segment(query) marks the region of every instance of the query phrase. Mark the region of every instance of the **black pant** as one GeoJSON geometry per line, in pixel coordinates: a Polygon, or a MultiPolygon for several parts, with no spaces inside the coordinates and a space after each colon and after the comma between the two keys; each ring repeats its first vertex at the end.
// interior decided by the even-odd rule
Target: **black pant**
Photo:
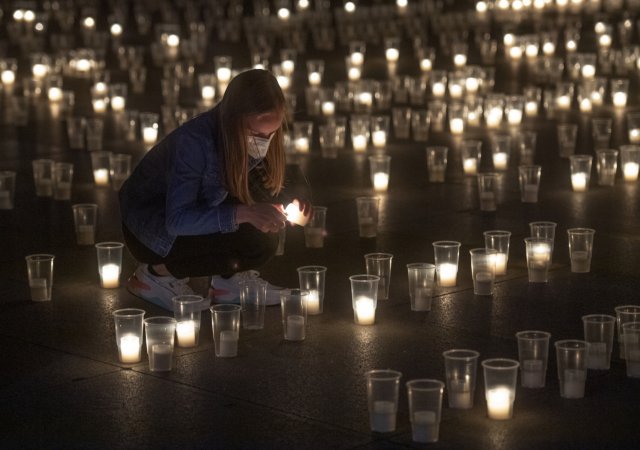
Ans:
{"type": "Polygon", "coordinates": [[[126,244],[130,252],[140,262],[153,265],[164,264],[170,273],[177,278],[217,275],[228,276],[240,271],[258,268],[267,262],[276,252],[278,240],[278,233],[263,233],[250,224],[241,224],[236,232],[191,236],[178,236],[175,241],[168,255],[163,257],[150,250],[135,237],[123,223],[123,233],[126,244]]]}

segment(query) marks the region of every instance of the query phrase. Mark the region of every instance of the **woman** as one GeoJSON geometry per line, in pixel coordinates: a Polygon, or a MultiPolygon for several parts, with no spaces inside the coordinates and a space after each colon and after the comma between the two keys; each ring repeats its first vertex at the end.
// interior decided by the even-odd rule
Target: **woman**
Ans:
{"type": "MultiPolygon", "coordinates": [[[[213,275],[208,298],[221,302],[239,302],[239,280],[260,276],[254,269],[261,266],[274,255],[277,244],[277,232],[287,223],[284,211],[285,160],[282,128],[285,111],[285,99],[275,77],[266,70],[249,70],[238,75],[230,82],[220,103],[211,110],[196,117],[174,130],[146,154],[119,192],[125,242],[135,258],[142,263],[129,280],[127,288],[131,293],[166,309],[172,310],[172,296],[194,293],[188,284],[189,277],[213,275]]],[[[267,304],[279,303],[277,288],[268,284],[267,304]]],[[[305,216],[311,213],[311,204],[299,197],[299,209],[305,216]]]]}

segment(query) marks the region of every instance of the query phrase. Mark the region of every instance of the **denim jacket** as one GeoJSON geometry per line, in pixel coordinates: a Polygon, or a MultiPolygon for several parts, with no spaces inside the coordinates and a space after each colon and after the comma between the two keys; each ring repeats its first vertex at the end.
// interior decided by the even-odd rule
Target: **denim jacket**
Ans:
{"type": "MultiPolygon", "coordinates": [[[[220,146],[220,134],[217,108],[213,108],[178,127],[150,150],[139,163],[121,189],[119,195],[123,223],[143,244],[160,256],[167,256],[177,236],[182,235],[201,235],[215,233],[229,233],[237,230],[238,226],[235,221],[235,208],[232,201],[226,201],[229,194],[226,190],[220,146]]],[[[261,160],[251,160],[250,171],[261,160]]]]}

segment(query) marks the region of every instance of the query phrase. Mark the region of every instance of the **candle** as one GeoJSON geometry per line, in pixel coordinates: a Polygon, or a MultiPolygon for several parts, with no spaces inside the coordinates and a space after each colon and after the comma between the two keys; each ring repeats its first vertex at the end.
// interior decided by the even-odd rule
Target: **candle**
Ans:
{"type": "Polygon", "coordinates": [[[571,271],[575,273],[585,273],[590,271],[590,263],[589,252],[585,251],[573,250],[570,255],[571,261],[571,271]]]}
{"type": "Polygon", "coordinates": [[[95,184],[98,186],[107,186],[109,182],[109,173],[108,169],[104,168],[100,168],[102,169],[97,169],[93,171],[94,179],[95,184]]]}
{"type": "Polygon", "coordinates": [[[317,227],[305,226],[304,230],[305,240],[306,247],[311,248],[322,248],[324,243],[324,227],[317,227]]]}
{"type": "Polygon", "coordinates": [[[555,44],[554,44],[550,42],[545,42],[542,47],[544,55],[547,56],[552,56],[555,52],[555,44]]]}
{"type": "Polygon", "coordinates": [[[505,275],[506,273],[507,261],[507,254],[502,252],[499,252],[495,254],[495,275],[505,275]]]}
{"type": "Polygon", "coordinates": [[[521,59],[522,55],[522,48],[519,46],[514,46],[509,49],[509,54],[510,58],[514,60],[518,60],[521,59]]]}
{"type": "Polygon", "coordinates": [[[467,56],[463,54],[455,54],[453,59],[454,63],[455,66],[459,68],[465,66],[467,61],[467,56]]]}
{"type": "Polygon", "coordinates": [[[452,134],[462,134],[464,131],[464,123],[463,119],[459,118],[453,118],[451,119],[450,120],[450,130],[452,134]]]}
{"type": "Polygon", "coordinates": [[[113,288],[118,288],[119,284],[120,266],[116,264],[110,263],[102,266],[100,273],[101,277],[102,287],[106,289],[113,288]]]}
{"type": "Polygon", "coordinates": [[[310,289],[307,298],[307,310],[308,314],[315,315],[321,313],[320,300],[319,291],[314,289],[310,289]]]}
{"type": "Polygon", "coordinates": [[[522,386],[529,388],[537,388],[544,387],[545,383],[544,362],[541,360],[524,360],[522,364],[522,386]]]}
{"type": "Polygon", "coordinates": [[[294,71],[295,65],[294,61],[290,60],[285,60],[281,62],[281,64],[282,70],[285,75],[290,76],[294,71]]]}
{"type": "Polygon", "coordinates": [[[93,225],[78,225],[76,230],[77,244],[80,245],[93,245],[95,237],[95,229],[93,225]]]}
{"type": "Polygon", "coordinates": [[[361,69],[358,67],[350,67],[348,70],[348,79],[352,81],[359,80],[361,76],[361,69]]]}
{"type": "Polygon", "coordinates": [[[584,397],[584,392],[586,376],[586,370],[568,369],[564,369],[564,380],[562,384],[561,396],[565,398],[571,398],[571,399],[584,397]]]}
{"type": "Polygon", "coordinates": [[[537,116],[538,110],[538,103],[535,101],[527,101],[525,105],[525,111],[527,115],[532,117],[537,116]]]}
{"type": "Polygon", "coordinates": [[[306,225],[309,219],[309,215],[303,215],[303,212],[299,210],[299,204],[296,200],[286,206],[285,210],[285,214],[289,222],[299,225],[304,226],[306,225]]]}
{"type": "Polygon", "coordinates": [[[439,286],[445,287],[449,287],[456,286],[457,272],[458,269],[457,264],[449,263],[443,263],[438,265],[437,269],[438,275],[438,280],[439,286]]]}
{"type": "Polygon", "coordinates": [[[48,91],[48,99],[53,102],[57,102],[61,100],[62,98],[62,90],[58,87],[50,87],[48,91]]]}
{"type": "Polygon", "coordinates": [[[107,91],[107,87],[106,83],[102,82],[96,82],[94,86],[94,90],[96,94],[104,95],[107,91]]]}
{"type": "Polygon", "coordinates": [[[610,366],[609,355],[607,351],[607,347],[606,343],[602,342],[590,342],[589,346],[587,362],[588,360],[587,369],[604,370],[608,370],[610,366]]]}
{"type": "Polygon", "coordinates": [[[503,111],[501,107],[492,107],[489,111],[485,119],[487,127],[494,128],[499,127],[502,121],[503,111]]]}
{"type": "Polygon", "coordinates": [[[304,316],[300,315],[288,315],[286,322],[286,339],[293,341],[300,341],[305,339],[305,320],[304,316]]]}
{"type": "Polygon", "coordinates": [[[388,188],[389,175],[386,173],[382,172],[378,172],[374,174],[373,183],[375,192],[376,191],[386,191],[388,188]]]}
{"type": "Polygon", "coordinates": [[[210,101],[214,100],[215,96],[215,88],[212,86],[203,86],[201,89],[201,95],[202,99],[206,101],[210,101]]]}
{"type": "Polygon", "coordinates": [[[156,142],[158,134],[158,131],[157,126],[148,126],[142,128],[143,142],[146,144],[152,144],[156,142]]]}
{"type": "Polygon", "coordinates": [[[8,70],[3,70],[0,76],[2,84],[11,85],[15,82],[15,71],[11,70],[6,69],[8,70]]]}
{"type": "Polygon", "coordinates": [[[222,67],[217,69],[216,73],[217,75],[218,81],[222,83],[226,83],[230,81],[231,76],[231,72],[230,68],[222,67]]]}
{"type": "Polygon", "coordinates": [[[358,102],[362,105],[366,106],[367,107],[371,107],[373,102],[373,96],[371,92],[361,92],[358,96],[358,102]]]}
{"type": "Polygon", "coordinates": [[[421,58],[420,65],[421,71],[426,72],[428,72],[432,70],[433,63],[432,63],[431,59],[427,58],[423,58],[422,60],[421,58]]]}
{"type": "Polygon", "coordinates": [[[424,443],[437,442],[439,429],[437,421],[437,417],[435,411],[429,411],[419,410],[414,412],[412,424],[412,438],[414,442],[424,443]]]}
{"type": "Polygon", "coordinates": [[[91,67],[91,63],[88,59],[82,58],[76,61],[76,70],[79,72],[85,73],[90,71],[91,67]]]}
{"type": "Polygon", "coordinates": [[[592,104],[598,106],[602,105],[603,101],[602,93],[598,91],[593,91],[590,96],[591,98],[592,104]]]}
{"type": "Polygon", "coordinates": [[[595,75],[596,70],[594,66],[590,64],[585,64],[581,69],[582,76],[587,79],[592,79],[595,75]]]}
{"type": "Polygon", "coordinates": [[[473,175],[477,174],[477,158],[465,158],[463,162],[463,169],[465,174],[468,175],[473,175]]]}
{"type": "Polygon", "coordinates": [[[375,237],[377,232],[377,226],[373,218],[369,217],[359,218],[359,233],[361,237],[366,238],[375,237]]]}
{"type": "Polygon", "coordinates": [[[536,203],[538,200],[538,191],[539,189],[537,184],[525,184],[523,187],[523,202],[528,203],[536,203]]]}
{"type": "Polygon", "coordinates": [[[362,65],[364,61],[364,57],[363,53],[359,52],[355,52],[351,53],[350,58],[352,64],[356,66],[360,66],[362,65]]]}
{"type": "Polygon", "coordinates": [[[443,97],[445,93],[445,87],[444,83],[440,82],[434,82],[432,86],[432,93],[434,97],[443,97]]]}
{"type": "Polygon", "coordinates": [[[238,341],[238,336],[236,332],[232,330],[225,330],[220,332],[219,337],[219,348],[218,357],[237,357],[238,341]]]}
{"type": "Polygon", "coordinates": [[[444,165],[433,165],[429,167],[429,180],[432,182],[443,183],[445,180],[445,172],[446,170],[444,165]]]}
{"type": "Polygon", "coordinates": [[[431,309],[432,297],[433,293],[432,288],[426,287],[416,287],[413,292],[413,310],[418,311],[428,311],[431,309]]]}
{"type": "Polygon", "coordinates": [[[578,172],[571,175],[572,187],[574,192],[585,192],[587,189],[587,174],[582,172],[578,172]]]}
{"type": "Polygon", "coordinates": [[[46,301],[50,300],[49,289],[47,286],[47,278],[34,278],[29,280],[29,284],[31,296],[32,301],[46,301]]]}
{"type": "Polygon", "coordinates": [[[120,337],[119,354],[121,363],[135,363],[139,362],[141,358],[140,351],[140,337],[132,334],[128,334],[120,337]]]}
{"type": "Polygon", "coordinates": [[[71,182],[58,182],[55,184],[54,199],[59,200],[69,200],[71,197],[71,182]]]}
{"type": "Polygon", "coordinates": [[[633,128],[629,130],[629,141],[632,143],[640,143],[640,129],[637,128],[633,128]]]}
{"type": "Polygon", "coordinates": [[[45,77],[48,72],[48,67],[43,64],[37,63],[32,66],[32,73],[35,78],[40,79],[44,77],[45,77]]]}
{"type": "Polygon", "coordinates": [[[388,62],[397,62],[399,58],[399,53],[398,49],[394,48],[387,48],[385,52],[385,56],[388,62]]]}
{"type": "Polygon", "coordinates": [[[579,107],[581,112],[591,112],[592,110],[592,102],[590,98],[586,97],[580,101],[579,107]]]}
{"type": "Polygon", "coordinates": [[[185,320],[177,323],[176,328],[178,344],[181,347],[196,347],[196,326],[195,321],[191,320],[185,320]]]}
{"type": "Polygon", "coordinates": [[[373,298],[363,297],[356,298],[355,303],[355,320],[356,324],[363,325],[373,325],[375,321],[375,304],[373,298]]]}
{"type": "Polygon", "coordinates": [[[106,110],[106,101],[102,98],[95,98],[92,100],[92,104],[94,112],[99,113],[104,113],[106,110]]]}
{"type": "Polygon", "coordinates": [[[537,44],[527,44],[525,48],[525,53],[528,58],[536,58],[539,52],[539,49],[537,44]]]}
{"type": "Polygon", "coordinates": [[[507,120],[510,125],[517,125],[521,123],[522,119],[522,110],[518,109],[510,109],[507,115],[507,120]]]}
{"type": "Polygon", "coordinates": [[[637,181],[640,167],[639,163],[632,162],[628,162],[624,164],[623,169],[624,177],[625,181],[637,181]]]}
{"type": "Polygon", "coordinates": [[[396,409],[395,402],[391,401],[373,401],[373,410],[371,416],[371,427],[372,431],[381,432],[390,432],[395,430],[396,426],[396,409]]]}
{"type": "Polygon", "coordinates": [[[172,366],[172,362],[173,346],[170,344],[156,344],[151,346],[151,352],[149,356],[149,363],[151,371],[170,371],[172,366]]]}
{"type": "Polygon", "coordinates": [[[486,394],[488,413],[489,418],[496,420],[503,420],[510,419],[512,414],[512,392],[510,388],[504,386],[502,387],[498,387],[488,390],[486,394]]]}
{"type": "Polygon", "coordinates": [[[295,150],[298,152],[305,153],[309,152],[309,141],[308,137],[299,137],[295,139],[294,144],[295,150]]]}
{"type": "Polygon", "coordinates": [[[545,243],[541,243],[533,246],[532,253],[531,257],[534,263],[543,264],[547,264],[550,260],[551,252],[550,245],[545,243]]]}
{"type": "Polygon", "coordinates": [[[356,135],[352,137],[352,143],[354,151],[365,151],[367,147],[367,139],[365,135],[356,135]]]}
{"type": "Polygon", "coordinates": [[[627,93],[623,92],[615,92],[613,95],[612,101],[614,106],[618,107],[622,107],[626,106],[627,102],[627,93]]]}
{"type": "Polygon", "coordinates": [[[325,116],[330,116],[334,115],[335,111],[335,103],[332,101],[326,101],[322,103],[322,111],[325,116]]]}
{"type": "Polygon", "coordinates": [[[372,142],[374,146],[378,148],[383,147],[386,145],[386,131],[382,130],[377,130],[372,132],[372,142]]]}
{"type": "Polygon", "coordinates": [[[497,207],[495,195],[493,192],[480,192],[479,196],[480,206],[480,211],[496,211],[497,207]]]}
{"type": "Polygon", "coordinates": [[[479,83],[478,78],[474,77],[468,77],[465,82],[465,86],[468,93],[473,94],[477,93],[477,92],[479,88],[479,83]]]}
{"type": "Polygon", "coordinates": [[[462,97],[463,95],[463,86],[460,84],[451,82],[449,85],[449,91],[450,97],[454,99],[458,99],[462,97]]]}
{"type": "Polygon", "coordinates": [[[473,398],[471,394],[471,386],[468,374],[464,379],[453,379],[449,381],[449,390],[448,395],[450,408],[463,409],[470,409],[473,405],[473,398]]]}
{"type": "Polygon", "coordinates": [[[53,187],[52,180],[48,179],[39,179],[35,182],[36,194],[38,196],[43,196],[45,197],[52,196],[53,192],[53,187]]]}
{"type": "Polygon", "coordinates": [[[124,110],[125,106],[125,100],[123,96],[113,96],[111,99],[111,109],[114,111],[119,112],[124,110]]]}
{"type": "Polygon", "coordinates": [[[477,295],[492,295],[493,291],[493,277],[491,272],[480,271],[475,274],[474,293],[477,295]]]}
{"type": "Polygon", "coordinates": [[[321,76],[319,72],[312,72],[308,74],[308,80],[310,85],[313,86],[319,86],[321,83],[321,76]]]}
{"type": "Polygon", "coordinates": [[[570,97],[567,95],[561,95],[556,98],[556,105],[559,109],[563,109],[565,110],[570,108],[571,102],[570,97]]]}

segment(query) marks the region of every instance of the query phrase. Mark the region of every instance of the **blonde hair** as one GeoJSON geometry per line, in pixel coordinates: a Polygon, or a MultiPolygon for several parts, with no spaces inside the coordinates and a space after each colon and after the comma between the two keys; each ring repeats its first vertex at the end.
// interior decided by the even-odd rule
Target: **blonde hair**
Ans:
{"type": "MultiPolygon", "coordinates": [[[[285,98],[275,76],[266,70],[252,69],[239,74],[231,80],[220,103],[220,116],[226,188],[230,194],[246,204],[254,203],[249,186],[249,158],[247,146],[247,137],[250,133],[246,122],[247,116],[272,112],[285,113],[285,98]]],[[[271,195],[277,195],[283,187],[285,174],[285,160],[282,125],[274,134],[263,164],[265,169],[262,183],[271,195]]]]}

